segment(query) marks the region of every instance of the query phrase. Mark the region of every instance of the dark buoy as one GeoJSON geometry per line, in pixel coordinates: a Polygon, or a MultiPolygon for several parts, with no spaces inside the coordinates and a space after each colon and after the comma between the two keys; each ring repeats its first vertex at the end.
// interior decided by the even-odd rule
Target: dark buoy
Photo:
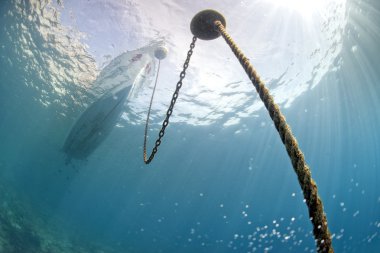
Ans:
{"type": "Polygon", "coordinates": [[[215,27],[214,22],[218,20],[222,23],[224,27],[226,27],[226,23],[225,19],[222,14],[214,10],[208,9],[200,12],[195,15],[191,22],[190,27],[192,34],[198,38],[204,40],[211,40],[216,38],[220,36],[220,34],[215,27]]]}

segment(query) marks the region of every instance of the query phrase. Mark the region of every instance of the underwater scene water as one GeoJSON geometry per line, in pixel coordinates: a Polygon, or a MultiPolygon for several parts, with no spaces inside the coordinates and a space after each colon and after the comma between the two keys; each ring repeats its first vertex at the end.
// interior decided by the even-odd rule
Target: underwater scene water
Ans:
{"type": "Polygon", "coordinates": [[[324,0],[316,2],[307,0],[203,1],[70,0],[64,1],[34,0],[0,0],[0,253],[31,253],[212,252],[317,252],[306,204],[290,160],[273,123],[249,79],[222,38],[210,41],[197,41],[178,99],[161,145],[152,163],[145,166],[142,154],[145,122],[158,66],[154,51],[163,44],[169,51],[167,57],[161,61],[156,94],[153,102],[148,133],[148,153],[153,146],[175,89],[192,36],[189,28],[192,17],[202,9],[213,8],[224,14],[227,21],[227,29],[255,67],[274,97],[298,141],[319,191],[326,214],[335,252],[380,252],[380,14],[380,2],[376,0],[324,0]]]}

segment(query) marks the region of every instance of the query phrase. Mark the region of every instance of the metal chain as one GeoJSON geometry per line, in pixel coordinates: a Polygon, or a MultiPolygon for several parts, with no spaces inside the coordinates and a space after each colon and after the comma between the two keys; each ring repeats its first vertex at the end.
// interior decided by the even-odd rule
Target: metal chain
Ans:
{"type": "MultiPolygon", "coordinates": [[[[190,45],[190,48],[187,54],[187,57],[184,64],[183,65],[183,69],[179,76],[180,76],[180,78],[176,85],[176,89],[173,94],[170,105],[166,113],[166,117],[162,124],[162,127],[160,131],[157,139],[150,155],[148,159],[147,157],[146,146],[147,135],[147,131],[145,131],[144,140],[144,147],[143,154],[144,162],[145,164],[149,164],[153,159],[158,150],[158,148],[161,144],[161,140],[165,134],[165,130],[169,123],[169,119],[173,111],[174,106],[178,97],[180,88],[182,87],[182,82],[186,75],[186,71],[189,65],[190,59],[193,53],[193,49],[194,49],[197,38],[194,36],[190,45]]],[[[146,122],[146,130],[148,126],[149,117],[146,122]]]]}

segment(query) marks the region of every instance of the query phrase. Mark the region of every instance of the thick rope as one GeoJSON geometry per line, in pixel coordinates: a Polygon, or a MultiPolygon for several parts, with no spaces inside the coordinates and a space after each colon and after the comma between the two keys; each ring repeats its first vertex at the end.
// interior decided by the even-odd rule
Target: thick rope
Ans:
{"type": "Polygon", "coordinates": [[[158,79],[160,68],[160,60],[158,60],[158,66],[156,75],[155,80],[154,89],[153,87],[152,95],[150,101],[147,117],[145,127],[144,135],[143,152],[143,158],[145,163],[147,163],[148,160],[147,155],[147,139],[149,122],[151,110],[152,104],[154,97],[158,79]]]}
{"type": "Polygon", "coordinates": [[[305,161],[304,156],[298,145],[296,138],[293,136],[292,132],[278,106],[274,101],[268,90],[249,61],[235,43],[226,31],[224,25],[219,21],[215,21],[215,26],[232,50],[235,55],[239,60],[245,71],[249,77],[265,105],[284,144],[298,178],[299,183],[302,189],[305,200],[309,210],[309,216],[313,226],[313,232],[317,247],[317,252],[333,253],[332,240],[327,224],[327,219],[323,209],[323,205],[318,193],[316,184],[312,178],[310,170],[305,161]]]}

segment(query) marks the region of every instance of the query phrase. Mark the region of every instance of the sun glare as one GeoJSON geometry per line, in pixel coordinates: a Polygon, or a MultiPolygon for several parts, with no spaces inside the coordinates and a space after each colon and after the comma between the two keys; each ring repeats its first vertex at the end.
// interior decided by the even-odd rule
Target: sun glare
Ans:
{"type": "Polygon", "coordinates": [[[290,11],[295,11],[306,19],[310,19],[314,13],[322,13],[325,8],[328,8],[328,5],[333,2],[338,2],[343,0],[317,0],[319,1],[313,0],[265,0],[263,1],[268,2],[272,4],[276,7],[284,8],[290,11]]]}

